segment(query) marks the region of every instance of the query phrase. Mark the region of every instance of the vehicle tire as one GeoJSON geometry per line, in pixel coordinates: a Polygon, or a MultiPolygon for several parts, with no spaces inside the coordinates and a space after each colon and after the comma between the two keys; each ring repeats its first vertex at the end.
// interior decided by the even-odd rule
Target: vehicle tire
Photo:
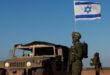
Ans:
{"type": "Polygon", "coordinates": [[[0,75],[5,75],[5,70],[4,69],[0,69],[0,75]]]}
{"type": "Polygon", "coordinates": [[[50,75],[50,74],[46,69],[43,73],[43,75],[50,75]]]}
{"type": "Polygon", "coordinates": [[[44,69],[42,68],[38,68],[36,69],[31,71],[31,75],[43,75],[44,69]]]}
{"type": "Polygon", "coordinates": [[[4,70],[0,69],[0,75],[3,75],[3,71],[4,70]]]}

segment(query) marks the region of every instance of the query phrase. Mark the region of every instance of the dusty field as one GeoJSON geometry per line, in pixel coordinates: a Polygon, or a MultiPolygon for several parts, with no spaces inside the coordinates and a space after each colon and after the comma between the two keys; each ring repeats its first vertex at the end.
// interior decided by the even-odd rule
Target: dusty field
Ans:
{"type": "MultiPolygon", "coordinates": [[[[85,69],[83,70],[81,75],[95,75],[95,70],[93,69],[85,69]]],[[[100,75],[110,75],[110,69],[103,69],[102,71],[101,69],[100,75]]],[[[63,72],[59,71],[61,72],[57,71],[52,75],[70,75],[72,74],[62,71],[63,72]]]]}
{"type": "MultiPolygon", "coordinates": [[[[91,69],[89,70],[83,70],[82,75],[95,75],[95,70],[91,69]]],[[[105,69],[102,71],[101,69],[100,75],[110,75],[110,69],[105,69]]]]}

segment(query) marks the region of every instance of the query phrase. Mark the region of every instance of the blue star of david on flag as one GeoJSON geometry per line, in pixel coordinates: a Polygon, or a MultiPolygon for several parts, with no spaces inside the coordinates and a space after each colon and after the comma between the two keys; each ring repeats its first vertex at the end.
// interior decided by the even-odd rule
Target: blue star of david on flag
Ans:
{"type": "Polygon", "coordinates": [[[75,20],[91,20],[100,19],[101,17],[101,7],[100,3],[95,2],[81,1],[74,1],[74,8],[75,20]]]}
{"type": "Polygon", "coordinates": [[[87,12],[88,13],[92,11],[91,8],[92,10],[91,6],[86,6],[84,12],[87,12]]]}

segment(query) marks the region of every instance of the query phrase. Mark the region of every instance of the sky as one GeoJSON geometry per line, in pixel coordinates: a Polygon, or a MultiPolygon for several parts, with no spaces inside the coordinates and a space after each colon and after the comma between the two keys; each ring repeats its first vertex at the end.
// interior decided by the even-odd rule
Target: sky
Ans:
{"type": "MultiPolygon", "coordinates": [[[[8,58],[9,58],[11,52],[9,51],[13,48],[14,44],[21,43],[23,44],[28,43],[34,41],[45,41],[53,43],[58,44],[64,45],[70,47],[72,44],[71,34],[75,31],[74,28],[75,23],[74,19],[73,0],[0,0],[0,60],[4,60],[8,58]]],[[[110,6],[110,0],[84,0],[87,1],[100,2],[101,4],[101,15],[102,15],[100,20],[88,21],[77,21],[76,24],[76,31],[80,32],[82,36],[81,40],[83,43],[83,41],[87,42],[89,46],[88,53],[88,58],[83,60],[84,62],[84,66],[91,66],[89,65],[90,61],[90,58],[92,58],[95,52],[99,52],[102,64],[102,66],[106,67],[110,67],[110,53],[110,45],[109,47],[110,41],[110,17],[110,10],[108,9],[110,6]]]]}

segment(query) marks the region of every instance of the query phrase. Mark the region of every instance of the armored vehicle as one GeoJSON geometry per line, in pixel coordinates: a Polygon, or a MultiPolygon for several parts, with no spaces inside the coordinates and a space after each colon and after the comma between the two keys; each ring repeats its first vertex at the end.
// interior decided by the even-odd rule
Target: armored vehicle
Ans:
{"type": "Polygon", "coordinates": [[[35,41],[30,43],[24,44],[18,44],[14,45],[14,47],[12,51],[12,57],[4,61],[0,61],[0,70],[1,74],[0,75],[56,75],[57,72],[57,75],[66,72],[67,68],[68,54],[69,48],[67,46],[59,45],[47,42],[41,41],[35,41]]]}

